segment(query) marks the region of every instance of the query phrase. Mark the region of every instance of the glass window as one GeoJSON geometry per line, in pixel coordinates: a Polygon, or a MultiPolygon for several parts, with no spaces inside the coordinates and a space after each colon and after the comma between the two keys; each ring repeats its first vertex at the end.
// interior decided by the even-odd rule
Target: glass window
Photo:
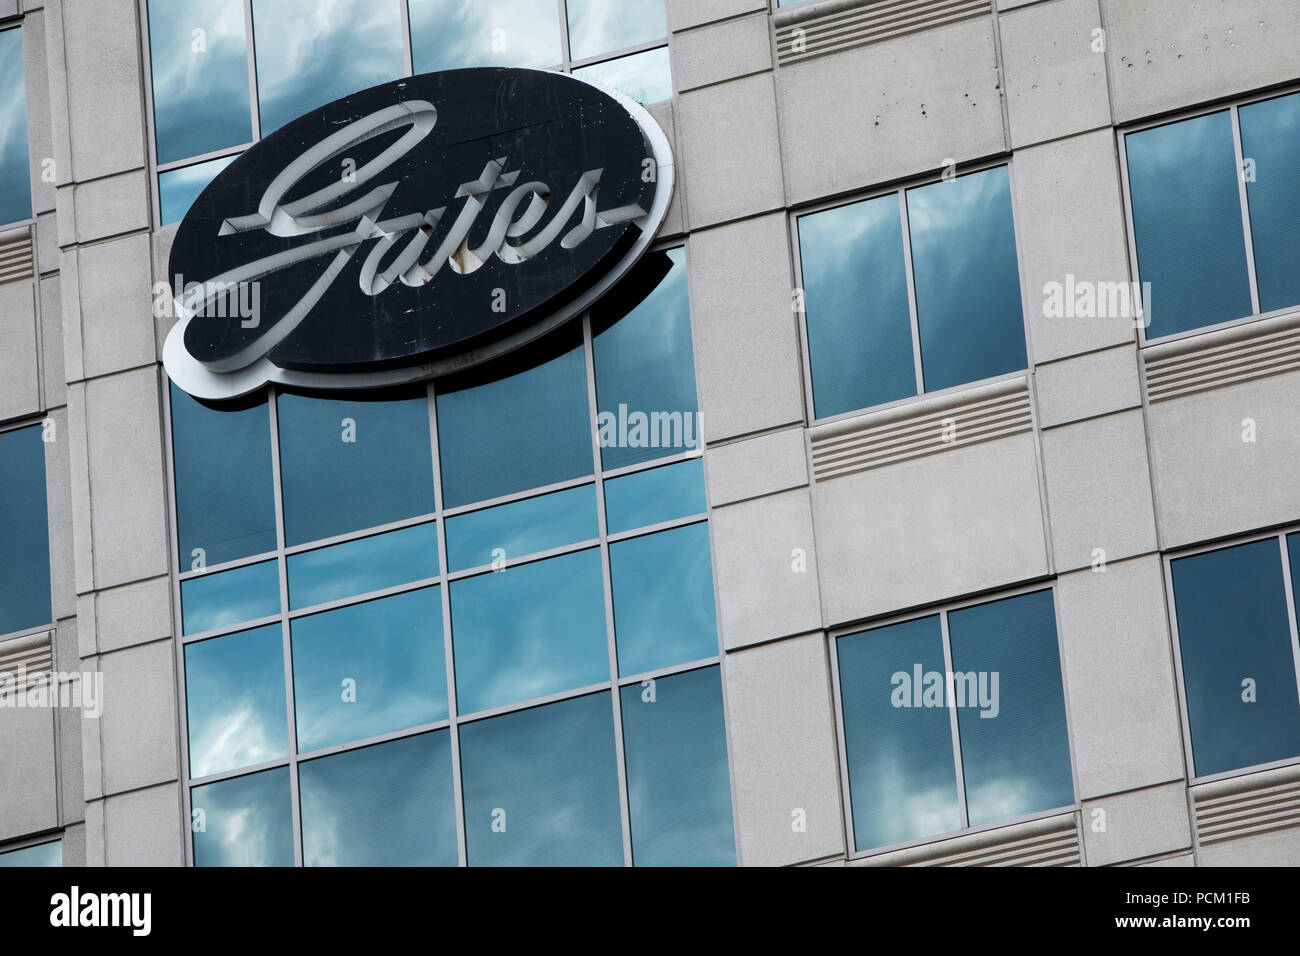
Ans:
{"type": "Polygon", "coordinates": [[[620,291],[605,297],[593,312],[593,351],[598,403],[598,432],[604,468],[618,468],[697,448],[701,439],[692,355],[690,312],[683,250],[649,254],[619,287],[620,291]]]}
{"type": "Polygon", "coordinates": [[[434,512],[435,506],[426,391],[422,388],[393,393],[404,397],[341,399],[282,394],[278,398],[279,427],[286,544],[290,546],[434,512]]]}
{"type": "Polygon", "coordinates": [[[307,752],[447,719],[448,713],[445,674],[445,656],[439,588],[431,587],[296,619],[291,624],[298,752],[307,752]]]}
{"type": "Polygon", "coordinates": [[[32,215],[31,196],[31,174],[29,158],[25,74],[21,28],[0,31],[0,225],[29,219],[32,215]]]}
{"type": "Polygon", "coordinates": [[[490,66],[555,67],[564,59],[560,39],[559,5],[553,0],[495,0],[490,5],[478,0],[409,0],[411,35],[414,67],[417,74],[461,67],[490,66]]]}
{"type": "Polygon", "coordinates": [[[180,560],[182,568],[197,569],[276,549],[272,452],[267,404],[264,395],[242,409],[215,409],[202,405],[172,384],[171,409],[180,560]]]}
{"type": "Polygon", "coordinates": [[[677,464],[641,471],[607,481],[604,486],[608,532],[615,534],[658,523],[705,513],[707,509],[702,458],[694,458],[677,464]]]}
{"type": "Polygon", "coordinates": [[[435,524],[431,522],[288,556],[287,563],[290,607],[294,609],[311,606],[434,577],[438,575],[438,548],[435,524]]]}
{"type": "Polygon", "coordinates": [[[159,177],[161,221],[163,225],[181,221],[199,195],[235,157],[227,156],[164,172],[159,177]]]}
{"type": "Polygon", "coordinates": [[[195,866],[290,866],[294,865],[289,767],[281,767],[196,787],[192,790],[193,838],[195,866]]]}
{"type": "Polygon", "coordinates": [[[667,34],[665,3],[655,0],[566,0],[571,58],[575,61],[666,38],[667,34]]]}
{"type": "Polygon", "coordinates": [[[1239,111],[1243,153],[1247,163],[1246,189],[1248,198],[1260,311],[1267,312],[1290,307],[1300,302],[1300,229],[1295,228],[1300,219],[1300,181],[1294,173],[1300,166],[1300,92],[1241,107],[1239,111]]]}
{"type": "Polygon", "coordinates": [[[489,565],[569,544],[596,539],[599,535],[595,486],[590,484],[447,518],[448,562],[452,571],[489,565]]]}
{"type": "Polygon", "coordinates": [[[933,391],[1023,369],[1027,366],[1021,295],[1007,166],[1001,166],[906,191],[924,390],[933,391]]]}
{"type": "MultiPolygon", "coordinates": [[[[584,351],[571,328],[551,342],[554,357],[521,368],[510,362],[497,364],[493,380],[468,385],[440,387],[437,402],[444,507],[455,507],[590,475],[593,469],[584,351]]],[[[529,349],[530,356],[540,350],[529,349]]]]}
{"type": "Polygon", "coordinates": [[[668,46],[664,46],[574,69],[574,75],[603,86],[617,90],[643,106],[670,99],[673,93],[669,51],[668,46]]]}
{"type": "Polygon", "coordinates": [[[19,849],[0,852],[0,868],[11,867],[62,867],[61,839],[54,841],[19,849]]]}
{"type": "Polygon", "coordinates": [[[1131,204],[1140,280],[1151,284],[1148,339],[1240,318],[1252,312],[1233,138],[1231,113],[1227,110],[1128,134],[1125,138],[1131,204]]]}
{"type": "Polygon", "coordinates": [[[350,93],[392,81],[405,74],[401,0],[254,0],[253,11],[261,133],[266,135],[307,112],[350,93]]]}
{"type": "Polygon", "coordinates": [[[1297,699],[1296,675],[1279,542],[1269,539],[1177,559],[1171,565],[1183,683],[1196,776],[1204,776],[1300,755],[1300,704],[1297,699]]]}
{"type": "Polygon", "coordinates": [[[458,854],[449,732],[441,730],[303,762],[299,768],[304,863],[309,866],[456,866],[458,854]]]}
{"type": "Polygon", "coordinates": [[[823,418],[912,396],[917,389],[900,209],[897,194],[891,194],[799,217],[797,223],[804,288],[808,343],[816,417],[823,418]]]}
{"type": "Polygon", "coordinates": [[[52,623],[50,566],[45,465],[45,445],[42,426],[37,425],[0,433],[0,634],[16,632],[52,623]]]}
{"type": "Polygon", "coordinates": [[[457,581],[450,584],[458,711],[465,715],[608,681],[610,677],[600,550],[590,549],[457,581]]]}
{"type": "Polygon", "coordinates": [[[252,134],[243,0],[148,0],[148,16],[158,163],[163,164],[248,143],[252,134]]]}
{"type": "Polygon", "coordinates": [[[635,865],[688,866],[720,866],[736,864],[720,673],[715,666],[621,688],[621,703],[633,855],[635,865]]]}
{"type": "Polygon", "coordinates": [[[1052,592],[1043,590],[881,627],[839,638],[836,643],[855,849],[863,851],[1070,806],[1075,803],[1052,592]],[[958,786],[958,758],[964,786],[958,786]],[[954,741],[961,755],[954,759],[954,741]]]}
{"type": "Polygon", "coordinates": [[[287,716],[281,626],[269,625],[250,630],[186,645],[184,651],[186,682],[190,776],[197,778],[282,758],[288,755],[287,716]]]}
{"type": "Polygon", "coordinates": [[[468,861],[477,866],[619,866],[623,861],[621,816],[611,701],[608,693],[598,693],[470,723],[459,729],[468,861]]]}
{"type": "Polygon", "coordinates": [[[1007,166],[1000,166],[905,190],[906,220],[901,217],[897,192],[800,217],[797,221],[814,410],[819,419],[1025,369],[1027,364],[1020,282],[1007,166]],[[911,253],[917,337],[914,341],[907,283],[906,250],[911,253]]]}
{"type": "Polygon", "coordinates": [[[718,655],[708,524],[704,522],[620,541],[609,545],[619,672],[623,676],[645,673],[718,655]]]}
{"type": "Polygon", "coordinates": [[[186,580],[181,583],[183,629],[186,634],[196,634],[278,614],[280,609],[278,562],[272,560],[186,580]]]}

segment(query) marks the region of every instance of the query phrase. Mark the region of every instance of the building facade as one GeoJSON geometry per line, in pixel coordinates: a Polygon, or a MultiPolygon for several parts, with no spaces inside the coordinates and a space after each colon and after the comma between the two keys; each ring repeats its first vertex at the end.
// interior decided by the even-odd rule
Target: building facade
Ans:
{"type": "Polygon", "coordinates": [[[263,864],[1223,865],[1300,864],[1300,666],[1295,579],[1300,571],[1300,14],[1288,0],[8,0],[0,3],[0,865],[263,864]],[[552,334],[471,370],[385,391],[317,392],[270,386],[231,403],[200,403],[170,381],[161,354],[175,319],[168,266],[178,223],[205,186],[250,145],[328,101],[405,76],[481,64],[559,69],[641,101],[672,144],[676,188],[654,245],[618,288],[552,334]]]}

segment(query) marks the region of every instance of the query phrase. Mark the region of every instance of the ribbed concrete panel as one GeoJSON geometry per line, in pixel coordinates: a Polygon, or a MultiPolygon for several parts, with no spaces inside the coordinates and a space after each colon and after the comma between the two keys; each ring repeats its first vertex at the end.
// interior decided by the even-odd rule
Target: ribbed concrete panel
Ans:
{"type": "Polygon", "coordinates": [[[841,2],[819,4],[806,8],[795,7],[778,13],[774,19],[779,63],[784,65],[878,42],[990,13],[990,0],[881,0],[864,4],[859,0],[845,0],[841,2]]]}
{"type": "Polygon", "coordinates": [[[1300,369],[1300,311],[1287,315],[1150,347],[1143,352],[1148,398],[1153,403],[1300,369]]]}
{"type": "Polygon", "coordinates": [[[1204,785],[1193,789],[1196,823],[1200,845],[1207,846],[1226,841],[1300,826],[1300,766],[1291,766],[1272,771],[1257,773],[1204,785]]]}
{"type": "Polygon", "coordinates": [[[861,861],[863,866],[955,867],[995,866],[1056,867],[1081,865],[1080,842],[1076,814],[1069,813],[1012,826],[993,829],[949,840],[883,854],[861,861]]]}

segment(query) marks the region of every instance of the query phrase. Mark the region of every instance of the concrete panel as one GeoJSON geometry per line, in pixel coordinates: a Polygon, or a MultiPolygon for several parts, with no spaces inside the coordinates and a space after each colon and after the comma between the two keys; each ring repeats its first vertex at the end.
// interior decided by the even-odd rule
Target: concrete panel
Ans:
{"type": "Polygon", "coordinates": [[[1023,286],[1027,293],[1030,345],[1035,363],[1136,340],[1135,319],[1095,314],[1086,318],[1049,315],[1047,285],[1058,282],[1064,290],[1068,281],[1079,282],[1089,282],[1096,291],[1099,283],[1130,282],[1130,276],[1115,143],[1112,131],[1103,130],[1017,151],[1013,167],[1013,186],[1023,286]]]}
{"type": "Polygon", "coordinates": [[[68,445],[68,460],[72,492],[71,507],[73,530],[73,561],[75,576],[75,589],[79,595],[94,589],[93,542],[91,518],[86,411],[86,387],[80,384],[68,387],[68,395],[66,440],[68,445]]]}
{"type": "Polygon", "coordinates": [[[741,861],[746,866],[789,865],[844,853],[844,832],[825,641],[819,633],[728,655],[725,668],[729,733],[735,779],[741,861]]]}
{"type": "Polygon", "coordinates": [[[705,459],[710,503],[716,507],[721,505],[804,486],[808,483],[807,460],[803,428],[796,427],[707,448],[705,459]]]}
{"type": "MultiPolygon", "coordinates": [[[[62,708],[57,715],[57,750],[59,765],[59,784],[62,801],[62,821],[64,825],[85,819],[85,802],[82,757],[81,708],[62,708]]],[[[69,618],[58,622],[55,643],[55,669],[67,673],[80,673],[82,669],[78,646],[77,618],[69,618]]],[[[65,863],[68,858],[65,846],[65,863]]]]}
{"type": "Polygon", "coordinates": [[[75,587],[74,556],[74,535],[68,418],[66,409],[56,409],[49,414],[49,425],[44,433],[53,439],[45,444],[48,524],[50,544],[50,565],[52,589],[52,605],[54,620],[61,620],[75,615],[77,611],[75,587]]]}
{"type": "Polygon", "coordinates": [[[1086,418],[1141,406],[1141,387],[1139,379],[1136,348],[1122,346],[1036,366],[1035,377],[1040,427],[1046,428],[1086,418]]]}
{"type": "Polygon", "coordinates": [[[137,8],[134,0],[64,0],[62,7],[62,38],[65,61],[68,115],[76,119],[71,128],[72,177],[79,182],[145,166],[147,161],[137,8]]]}
{"type": "MultiPolygon", "coordinates": [[[[101,800],[104,794],[102,732],[102,714],[98,716],[84,711],[81,716],[81,756],[83,800],[87,801],[85,809],[87,824],[93,823],[92,806],[102,808],[101,804],[88,802],[101,800]]],[[[83,655],[81,673],[91,675],[90,679],[97,679],[93,676],[101,671],[100,658],[85,655],[85,633],[93,630],[93,621],[81,616],[78,626],[78,636],[83,655]]]]}
{"type": "Polygon", "coordinates": [[[77,241],[84,243],[132,231],[148,229],[150,224],[149,186],[146,171],[138,170],[77,185],[74,194],[77,241]]]}
{"type": "Polygon", "coordinates": [[[88,378],[138,366],[155,361],[155,351],[152,316],[150,244],[148,235],[144,233],[80,248],[78,257],[84,372],[88,378]]]}
{"type": "Polygon", "coordinates": [[[84,823],[79,823],[68,827],[64,831],[62,844],[62,858],[64,867],[85,867],[87,863],[86,830],[84,823]]]}
{"type": "Polygon", "coordinates": [[[55,769],[54,711],[47,707],[34,708],[6,706],[0,709],[0,766],[3,770],[3,783],[0,787],[0,841],[16,838],[55,827],[58,823],[55,769]]]}
{"type": "Polygon", "coordinates": [[[1142,412],[1136,409],[1044,431],[1041,437],[1056,568],[1061,572],[1090,566],[1096,560],[1110,561],[1158,550],[1142,412]]]}
{"type": "Polygon", "coordinates": [[[710,442],[804,421],[802,375],[796,317],[791,308],[789,232],[785,215],[779,214],[694,233],[688,254],[696,367],[706,440],[710,442]]]}
{"type": "Polygon", "coordinates": [[[58,224],[55,212],[39,213],[34,227],[36,255],[36,267],[39,275],[45,275],[57,270],[59,266],[58,224]]]}
{"type": "Polygon", "coordinates": [[[1106,565],[1105,571],[1086,570],[1059,576],[1055,593],[1074,749],[1075,769],[1081,800],[1181,779],[1185,776],[1180,720],[1160,558],[1151,556],[1106,565]]]}
{"type": "Polygon", "coordinates": [[[1288,829],[1202,847],[1199,852],[1201,866],[1209,867],[1230,866],[1250,866],[1295,867],[1300,866],[1300,828],[1288,829]]]}
{"type": "Polygon", "coordinates": [[[772,69],[771,42],[768,15],[761,13],[673,35],[672,42],[673,72],[677,91],[684,91],[772,69]]]}
{"type": "Polygon", "coordinates": [[[105,792],[110,794],[176,779],[178,767],[175,680],[172,645],[170,641],[161,642],[102,655],[100,665],[103,676],[103,714],[99,721],[105,792]]]}
{"type": "Polygon", "coordinates": [[[693,229],[775,209],[784,205],[780,158],[770,145],[777,139],[777,116],[771,75],[761,74],[682,94],[678,100],[678,123],[682,138],[682,155],[692,183],[686,197],[688,218],[693,229]]]}
{"type": "Polygon", "coordinates": [[[179,786],[171,784],[111,797],[103,801],[103,828],[104,864],[108,866],[180,866],[184,864],[183,846],[181,842],[181,808],[179,786]]]}
{"type": "Polygon", "coordinates": [[[0,284],[0,422],[34,414],[42,408],[38,379],[39,364],[34,280],[27,279],[0,284]]]}
{"type": "Polygon", "coordinates": [[[1300,486],[1294,480],[1295,464],[1300,458],[1300,420],[1294,412],[1300,373],[1291,373],[1157,403],[1148,412],[1148,436],[1161,542],[1166,549],[1295,520],[1300,514],[1300,486]],[[1242,422],[1249,418],[1255,423],[1255,442],[1249,442],[1242,422]]]}
{"type": "Polygon", "coordinates": [[[1191,837],[1185,784],[1178,782],[1162,786],[1110,796],[1098,800],[1084,801],[1082,809],[1083,830],[1087,864],[1091,866],[1099,866],[1139,859],[1191,848],[1191,837]],[[1104,818],[1093,813],[1099,809],[1104,811],[1104,818]],[[1103,818],[1105,830],[1098,829],[1103,818]]]}
{"type": "Polygon", "coordinates": [[[1038,577],[1048,572],[1035,446],[1031,435],[1022,434],[836,479],[813,485],[812,500],[826,622],[831,626],[1038,577]]]}
{"type": "Polygon", "coordinates": [[[681,31],[707,23],[755,11],[767,11],[769,7],[769,0],[667,0],[667,11],[669,27],[673,32],[681,31]]]}
{"type": "Polygon", "coordinates": [[[1094,51],[1094,31],[1101,29],[1097,0],[1055,0],[1000,17],[1001,42],[1012,143],[1017,147],[1109,125],[1110,116],[1104,47],[1094,51]]]}
{"type": "MultiPolygon", "coordinates": [[[[151,234],[151,252],[153,268],[154,284],[169,282],[168,273],[168,262],[172,245],[180,223],[175,223],[164,227],[151,234]]],[[[156,355],[160,360],[166,337],[176,320],[170,307],[155,310],[155,333],[156,355]]],[[[678,194],[680,190],[680,183],[669,209],[668,215],[671,219],[674,208],[679,208],[678,194]]],[[[656,112],[656,119],[663,125],[664,117],[656,112]]],[[[152,285],[149,292],[153,295],[154,290],[152,285]]],[[[667,224],[665,219],[665,234],[667,224]]]]}
{"type": "Polygon", "coordinates": [[[711,520],[721,628],[725,647],[736,648],[821,627],[818,591],[818,574],[808,493],[800,489],[713,510],[711,520]]]}
{"type": "Polygon", "coordinates": [[[89,382],[86,388],[86,422],[92,506],[95,586],[102,588],[168,573],[168,562],[162,440],[157,368],[147,368],[89,382]]]}
{"type": "Polygon", "coordinates": [[[84,827],[84,834],[86,865],[91,866],[103,867],[105,863],[104,803],[100,798],[86,804],[86,821],[84,827]]]}
{"type": "Polygon", "coordinates": [[[37,213],[47,212],[55,208],[55,185],[45,175],[47,161],[53,162],[53,133],[50,116],[50,103],[46,46],[45,16],[42,11],[28,12],[23,23],[23,42],[29,142],[29,158],[33,211],[37,213]]]}
{"type": "Polygon", "coordinates": [[[57,274],[39,280],[38,290],[43,374],[44,407],[49,408],[66,404],[66,386],[63,355],[63,338],[61,288],[57,274]]]}
{"type": "MultiPolygon", "coordinates": [[[[686,231],[684,169],[678,144],[680,140],[677,133],[675,104],[671,100],[649,105],[648,110],[668,138],[674,161],[674,192],[658,234],[663,237],[678,235],[686,231]]],[[[167,258],[178,224],[174,224],[155,233],[155,275],[159,281],[165,277],[167,270],[167,258]],[[157,258],[165,246],[166,255],[157,258]]]]}
{"type": "Polygon", "coordinates": [[[172,628],[170,578],[165,576],[150,580],[101,591],[96,594],[96,616],[99,648],[105,652],[147,643],[171,636],[172,628]]]}
{"type": "Polygon", "coordinates": [[[1107,31],[1110,77],[1117,122],[1125,122],[1239,92],[1244,92],[1296,78],[1296,50],[1300,45],[1300,22],[1292,0],[1103,0],[1102,9],[1107,31]]]}
{"type": "Polygon", "coordinates": [[[779,70],[777,78],[786,189],[791,203],[804,202],[942,167],[947,157],[961,162],[1003,151],[1006,147],[998,91],[991,18],[979,18],[790,65],[779,70]]]}
{"type": "MultiPolygon", "coordinates": [[[[64,376],[66,382],[74,382],[85,378],[83,356],[78,251],[75,247],[60,253],[58,280],[60,284],[59,300],[61,308],[62,339],[64,344],[64,376]]],[[[70,208],[71,202],[60,202],[60,208],[70,208]]]]}
{"type": "Polygon", "coordinates": [[[1171,868],[1192,868],[1196,866],[1194,855],[1189,854],[1185,854],[1139,864],[1138,865],[1142,867],[1171,868]]]}

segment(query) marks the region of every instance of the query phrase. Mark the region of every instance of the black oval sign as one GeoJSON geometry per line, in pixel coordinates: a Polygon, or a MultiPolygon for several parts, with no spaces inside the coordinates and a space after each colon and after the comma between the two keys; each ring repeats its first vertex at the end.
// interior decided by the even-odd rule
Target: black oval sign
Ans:
{"type": "Polygon", "coordinates": [[[163,356],[173,381],[199,398],[231,398],[271,381],[322,387],[378,384],[423,377],[474,363],[526,342],[586,307],[636,262],[661,222],[672,189],[672,162],[666,139],[645,110],[623,97],[566,74],[514,68],[475,68],[420,75],[355,93],[294,120],[238,156],[197,198],[178,228],[168,265],[179,322],[169,337],[163,356]]]}

